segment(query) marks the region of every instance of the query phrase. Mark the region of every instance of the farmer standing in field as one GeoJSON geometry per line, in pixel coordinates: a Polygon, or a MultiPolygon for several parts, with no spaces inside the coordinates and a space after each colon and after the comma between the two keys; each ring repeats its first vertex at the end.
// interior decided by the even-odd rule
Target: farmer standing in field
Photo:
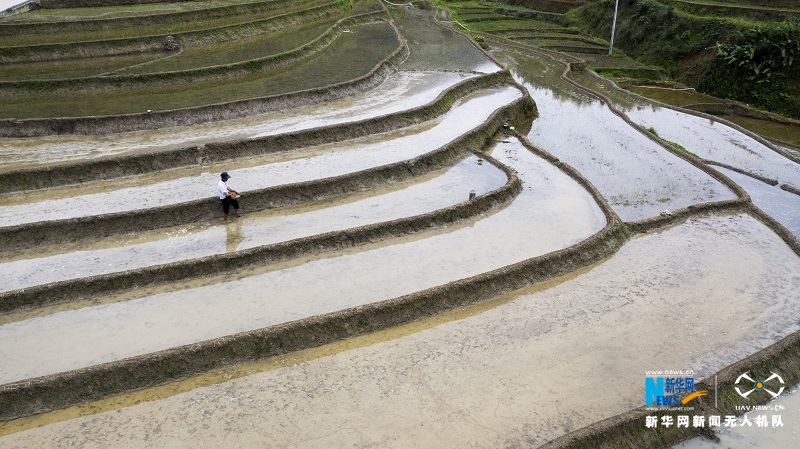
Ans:
{"type": "Polygon", "coordinates": [[[224,220],[228,219],[229,210],[232,204],[234,208],[234,213],[238,215],[239,203],[237,199],[240,194],[236,191],[227,187],[226,181],[232,177],[226,172],[221,172],[221,179],[218,183],[218,193],[222,204],[224,215],[224,220]]]}

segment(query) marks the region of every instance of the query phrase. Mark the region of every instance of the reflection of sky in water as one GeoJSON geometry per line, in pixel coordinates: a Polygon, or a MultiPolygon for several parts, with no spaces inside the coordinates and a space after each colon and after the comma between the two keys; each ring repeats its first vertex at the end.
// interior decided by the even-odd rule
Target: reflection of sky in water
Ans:
{"type": "Polygon", "coordinates": [[[663,149],[612,113],[603,103],[572,87],[558,78],[560,71],[546,65],[540,60],[509,52],[498,52],[499,57],[510,64],[515,78],[529,90],[539,109],[539,117],[535,119],[528,137],[534,143],[574,167],[594,184],[624,221],[634,221],[656,216],[663,210],[674,210],[694,204],[735,198],[734,194],[723,185],[693,166],[663,149]]]}
{"type": "MultiPolygon", "coordinates": [[[[466,98],[444,115],[436,125],[424,131],[405,135],[402,131],[331,145],[323,153],[311,157],[307,156],[261,166],[241,169],[231,173],[232,178],[227,185],[240,192],[273,186],[302,182],[348,174],[367,169],[410,159],[437,149],[481,124],[497,109],[519,98],[521,94],[517,88],[505,87],[476,93],[466,98]]],[[[223,168],[218,167],[212,172],[107,192],[34,202],[24,205],[0,207],[0,217],[6,225],[93,215],[150,208],[192,200],[212,197],[215,193],[219,173],[223,168]]],[[[313,148],[308,151],[319,151],[313,148]]]]}
{"type": "Polygon", "coordinates": [[[365,119],[409,109],[423,105],[435,99],[441,92],[471,75],[440,72],[400,72],[389,75],[383,83],[367,92],[350,97],[317,105],[292,108],[240,119],[204,123],[190,127],[170,128],[94,136],[70,135],[18,139],[12,138],[0,138],[0,161],[7,171],[13,164],[33,165],[88,157],[92,158],[127,153],[136,153],[177,148],[211,142],[252,138],[365,119]]]}
{"type": "Polygon", "coordinates": [[[629,117],[646,128],[653,127],[663,139],[679,143],[688,150],[703,158],[727,164],[784,183],[800,188],[800,165],[784,157],[750,137],[734,129],[715,121],[656,106],[640,106],[627,111],[629,117]]]}
{"type": "Polygon", "coordinates": [[[0,278],[4,279],[0,291],[6,291],[45,283],[154,265],[243,249],[290,240],[296,238],[417,215],[448,207],[467,199],[469,190],[475,190],[478,196],[498,188],[507,182],[506,174],[489,163],[477,165],[477,157],[471,156],[444,174],[426,182],[415,184],[401,190],[321,209],[284,215],[270,211],[245,215],[228,223],[195,232],[186,229],[172,230],[165,234],[157,234],[156,240],[137,244],[126,244],[124,239],[112,248],[92,250],[87,249],[50,256],[38,255],[34,258],[0,264],[0,278]]]}
{"type": "Polygon", "coordinates": [[[524,189],[510,205],[467,226],[423,238],[406,239],[365,251],[310,261],[298,266],[251,275],[237,280],[233,274],[227,282],[173,292],[159,293],[129,301],[79,309],[0,326],[0,365],[8,368],[0,372],[0,383],[71,369],[286,322],[404,295],[475,275],[569,246],[599,231],[605,224],[605,217],[590,195],[576,182],[555,167],[535,156],[517,142],[500,144],[493,154],[502,163],[517,171],[524,189]]]}
{"type": "Polygon", "coordinates": [[[800,238],[800,196],[783,190],[778,186],[772,186],[748,176],[717,166],[713,166],[713,168],[725,174],[742,187],[749,193],[754,204],[771,216],[784,226],[790,230],[796,237],[800,238]]]}

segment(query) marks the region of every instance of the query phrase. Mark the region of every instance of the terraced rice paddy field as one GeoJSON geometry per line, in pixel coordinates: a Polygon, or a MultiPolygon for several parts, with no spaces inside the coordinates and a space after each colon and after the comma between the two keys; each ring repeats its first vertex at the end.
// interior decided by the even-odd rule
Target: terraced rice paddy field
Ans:
{"type": "Polygon", "coordinates": [[[709,430],[705,428],[647,429],[645,416],[675,415],[671,410],[643,410],[646,371],[688,370],[710,394],[693,401],[694,414],[741,415],[732,385],[743,371],[779,371],[788,388],[800,382],[800,166],[794,154],[727,121],[643,99],[581,69],[587,62],[537,39],[583,40],[577,32],[523,16],[498,27],[473,2],[453,14],[464,24],[484,24],[489,49],[480,48],[446,13],[363,0],[342,2],[275,0],[243,2],[206,1],[82,7],[70,1],[0,19],[0,218],[0,447],[54,447],[362,447],[407,448],[585,447],[595,440],[613,447],[666,447],[709,430]],[[224,220],[215,187],[223,170],[233,175],[228,184],[242,193],[240,214],[224,220]]]}

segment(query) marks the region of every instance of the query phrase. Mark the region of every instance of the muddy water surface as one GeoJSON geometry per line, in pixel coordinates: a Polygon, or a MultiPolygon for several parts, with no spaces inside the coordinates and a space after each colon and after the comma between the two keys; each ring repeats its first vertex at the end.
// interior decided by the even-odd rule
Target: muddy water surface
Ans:
{"type": "Polygon", "coordinates": [[[39,92],[6,97],[0,105],[0,117],[16,119],[27,118],[101,116],[135,113],[144,113],[148,110],[161,111],[196,107],[282,94],[347,82],[366,75],[388,56],[398,48],[399,42],[395,30],[385,22],[352,26],[324,50],[295,63],[266,72],[251,73],[233,80],[225,79],[202,81],[179,85],[148,85],[111,91],[39,92]]]}
{"type": "MultiPolygon", "coordinates": [[[[715,114],[765,138],[773,139],[795,145],[800,145],[800,124],[782,123],[763,119],[734,115],[721,115],[715,114]]],[[[675,89],[656,87],[633,86],[625,89],[666,104],[691,108],[691,104],[704,103],[718,103],[726,101],[695,92],[691,89],[675,89]]],[[[611,98],[615,104],[626,110],[651,104],[652,102],[630,94],[625,90],[618,89],[610,80],[600,78],[589,72],[575,72],[571,76],[582,85],[603,93],[611,98]]]]}
{"type": "Polygon", "coordinates": [[[699,117],[651,104],[639,99],[636,104],[625,111],[632,120],[647,128],[654,128],[663,139],[678,143],[699,157],[731,165],[758,175],[777,180],[781,183],[786,183],[800,188],[800,164],[788,159],[752,138],[730,127],[715,120],[699,117]]]}
{"type": "Polygon", "coordinates": [[[482,53],[463,36],[454,32],[450,29],[436,23],[432,15],[414,9],[403,7],[393,7],[389,9],[397,25],[407,42],[410,54],[406,61],[402,64],[402,68],[408,70],[438,70],[471,71],[489,73],[499,71],[501,68],[482,53]]]}
{"type": "Polygon", "coordinates": [[[509,51],[498,50],[494,53],[509,66],[516,79],[525,85],[536,102],[540,116],[535,120],[528,136],[531,141],[576,168],[594,184],[624,221],[634,221],[658,215],[663,210],[672,210],[699,203],[732,199],[736,196],[726,187],[690,164],[668,152],[613,114],[604,104],[558,79],[563,67],[536,58],[509,51]]]}
{"type": "Polygon", "coordinates": [[[153,73],[188,70],[196,68],[206,67],[237,63],[279,54],[302,46],[323,35],[339,17],[329,19],[324,23],[318,23],[294,27],[289,30],[282,30],[274,33],[198,47],[192,47],[184,49],[177,55],[149,63],[118,70],[115,74],[134,74],[153,73]]]}
{"type": "Polygon", "coordinates": [[[434,235],[395,240],[368,250],[355,250],[339,256],[309,261],[301,265],[260,273],[243,273],[246,277],[178,291],[150,294],[138,299],[68,311],[0,326],[0,364],[6,368],[0,374],[1,383],[63,371],[281,323],[404,295],[491,270],[569,246],[599,231],[605,224],[604,215],[588,193],[574,181],[553,166],[536,157],[517,142],[499,144],[493,156],[517,171],[523,183],[523,192],[505,209],[472,223],[434,235]]]}
{"type": "Polygon", "coordinates": [[[0,291],[5,291],[62,280],[113,272],[239,250],[286,241],[302,237],[422,214],[445,208],[468,199],[471,189],[479,196],[507,183],[507,177],[501,170],[486,162],[480,163],[477,157],[472,156],[443,173],[437,173],[428,180],[415,179],[413,183],[390,187],[342,201],[282,211],[267,211],[245,215],[229,222],[178,228],[148,233],[151,241],[146,241],[148,236],[123,236],[99,242],[98,248],[86,247],[71,252],[60,246],[53,249],[54,255],[40,248],[21,259],[17,254],[11,255],[17,260],[0,262],[0,278],[4,279],[0,291]]]}
{"type": "Polygon", "coordinates": [[[714,166],[713,168],[722,172],[747,191],[750,196],[753,203],[784,226],[797,237],[800,238],[800,196],[786,191],[777,186],[772,186],[763,182],[737,172],[720,167],[714,166]]]}
{"type": "MultiPolygon", "coordinates": [[[[273,163],[231,171],[230,164],[207,167],[192,176],[163,181],[149,179],[145,185],[124,188],[116,190],[0,207],[0,219],[7,225],[150,208],[214,196],[220,172],[227,169],[231,174],[230,187],[244,194],[243,204],[248,190],[338,176],[374,167],[410,159],[438,148],[481,124],[497,109],[522,96],[521,92],[513,86],[478,92],[466,98],[443,116],[432,122],[391,133],[293,152],[287,152],[271,155],[273,163]]],[[[93,187],[88,185],[85,190],[91,191],[93,187]]]]}
{"type": "Polygon", "coordinates": [[[755,174],[777,180],[781,183],[787,183],[796,187],[800,186],[800,165],[788,159],[748,136],[734,129],[713,120],[692,116],[668,109],[655,106],[641,106],[627,112],[632,119],[644,126],[655,128],[661,137],[680,144],[690,151],[703,158],[728,164],[755,174]]]}
{"type": "Polygon", "coordinates": [[[37,165],[46,165],[55,162],[164,150],[213,142],[246,139],[360,120],[401,111],[424,105],[435,99],[440,92],[473,75],[441,72],[399,72],[391,75],[379,86],[367,92],[339,100],[311,106],[284,109],[280,111],[240,119],[206,123],[188,127],[179,127],[95,136],[52,136],[32,138],[0,138],[0,170],[6,171],[37,165]]]}
{"type": "Polygon", "coordinates": [[[659,369],[694,369],[702,378],[798,329],[800,309],[794,293],[800,289],[800,259],[777,237],[757,221],[744,215],[697,219],[629,242],[614,257],[590,269],[492,301],[493,309],[482,307],[448,314],[414,325],[379,333],[363,341],[344,341],[304,356],[284,356],[264,372],[147,403],[133,396],[127,408],[52,424],[3,437],[0,443],[9,448],[38,447],[130,448],[179,445],[181,441],[203,441],[210,446],[281,446],[308,449],[365,445],[386,448],[460,448],[535,447],[578,428],[642,405],[644,371],[659,369]]]}

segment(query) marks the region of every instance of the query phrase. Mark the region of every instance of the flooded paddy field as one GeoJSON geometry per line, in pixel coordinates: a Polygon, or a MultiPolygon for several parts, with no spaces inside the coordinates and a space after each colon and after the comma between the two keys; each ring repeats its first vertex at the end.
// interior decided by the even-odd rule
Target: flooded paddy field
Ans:
{"type": "MultiPolygon", "coordinates": [[[[786,121],[781,122],[770,120],[739,115],[726,115],[714,114],[723,119],[732,122],[746,129],[763,137],[797,146],[800,145],[800,125],[786,121]]],[[[726,101],[711,96],[699,93],[691,89],[676,89],[667,87],[626,85],[625,89],[650,99],[673,106],[692,108],[699,104],[723,103],[726,101]]],[[[618,104],[628,109],[634,106],[641,106],[648,103],[615,88],[608,80],[600,80],[596,77],[585,73],[577,73],[573,75],[581,84],[603,92],[610,97],[618,104]]]]}
{"type": "MultiPolygon", "coordinates": [[[[533,52],[520,53],[497,46],[492,54],[537,101],[540,116],[529,125],[514,123],[517,131],[586,177],[579,182],[508,135],[496,135],[491,155],[520,178],[521,194],[496,207],[415,230],[255,262],[242,268],[166,278],[139,286],[127,270],[211,256],[215,260],[336,230],[351,238],[358,227],[469,204],[467,194],[492,192],[510,180],[502,170],[472,155],[423,175],[331,200],[258,212],[247,211],[247,191],[353,173],[396,161],[407,161],[475,129],[491,112],[521,97],[521,91],[511,87],[486,89],[468,95],[437,119],[391,132],[250,158],[0,197],[0,219],[6,224],[98,215],[118,210],[141,218],[155,206],[213,197],[219,171],[232,172],[231,187],[243,192],[243,217],[105,237],[99,240],[37,247],[0,255],[0,291],[48,289],[42,284],[114,272],[131,289],[82,290],[66,301],[0,313],[0,402],[22,391],[23,405],[0,406],[0,447],[298,447],[466,448],[533,447],[642,405],[643,378],[648,370],[691,369],[699,380],[800,330],[800,261],[790,236],[748,215],[746,202],[735,212],[663,219],[670,225],[626,240],[632,230],[607,211],[602,195],[623,220],[630,222],[691,205],[737,198],[724,185],[641,134],[593,96],[560,79],[563,67],[533,52]],[[190,364],[187,345],[236,349],[223,343],[255,329],[257,338],[292,326],[314,329],[318,320],[360,330],[331,336],[309,331],[311,343],[269,353],[283,355],[235,366],[224,365],[267,356],[209,359],[220,371],[186,371],[191,378],[151,388],[104,384],[127,357],[173,355],[190,364]],[[393,300],[452,290],[453,284],[490,290],[468,307],[402,318],[393,300]],[[73,391],[103,385],[106,399],[59,410],[87,399],[48,403],[50,396],[30,394],[30,384],[53,389],[83,375],[80,368],[99,375],[73,391]],[[391,325],[364,330],[356,323],[331,319],[354,309],[358,320],[372,320],[359,312],[387,304],[391,325]],[[545,262],[521,276],[513,293],[501,276],[487,277],[533,260],[545,262]],[[30,397],[48,405],[26,409],[30,397]],[[598,189],[591,195],[580,183],[587,180],[598,189]]],[[[343,100],[199,126],[100,136],[63,136],[0,140],[0,171],[254,138],[371,118],[420,106],[462,80],[503,69],[463,36],[444,28],[420,11],[391,7],[393,22],[408,44],[409,55],[379,87],[343,100]]],[[[291,91],[309,80],[352,79],[351,57],[376,57],[397,47],[397,35],[385,24],[374,24],[340,35],[339,50],[328,49],[313,58],[321,71],[301,80],[297,71],[271,73],[261,88],[291,91]]],[[[754,203],[797,235],[797,196],[727,169],[719,169],[748,191],[754,203]]],[[[758,166],[791,184],[792,165],[778,166],[735,134],[721,138],[748,155],[721,161],[733,165],[762,160],[758,166]]],[[[651,107],[599,80],[590,85],[627,112],[651,107]]],[[[662,137],[698,151],[669,135],[682,127],[705,134],[684,115],[676,115],[670,127],[652,126],[662,137]]],[[[256,49],[244,43],[218,47],[233,59],[256,49]]]]}
{"type": "Polygon", "coordinates": [[[630,118],[643,126],[655,129],[662,138],[678,143],[701,158],[730,165],[757,175],[776,180],[781,184],[785,183],[800,188],[800,165],[778,153],[752,138],[724,124],[705,118],[690,115],[653,105],[642,105],[626,111],[630,118]]]}
{"type": "Polygon", "coordinates": [[[673,210],[694,204],[732,199],[736,196],[725,186],[700,170],[662,148],[615,115],[601,102],[559,80],[558,76],[563,69],[553,63],[515,52],[496,50],[495,54],[506,63],[512,64],[514,76],[528,89],[537,104],[540,113],[527,137],[534,143],[577,169],[594,184],[624,221],[635,221],[658,215],[663,210],[673,210]]]}
{"type": "Polygon", "coordinates": [[[785,191],[778,186],[773,186],[738,172],[721,167],[713,167],[723,173],[748,192],[753,203],[784,226],[796,237],[800,239],[800,195],[785,191]]]}
{"type": "Polygon", "coordinates": [[[423,214],[448,207],[467,200],[471,190],[480,195],[501,187],[507,182],[507,177],[501,170],[486,162],[480,163],[477,156],[470,156],[452,168],[427,175],[425,178],[390,186],[337,201],[278,210],[249,213],[229,222],[205,223],[132,235],[128,234],[106,239],[71,249],[60,245],[48,251],[44,248],[10,254],[0,259],[0,278],[4,279],[0,291],[7,291],[51,282],[131,269],[240,250],[291,240],[297,238],[423,214]]]}
{"type": "Polygon", "coordinates": [[[39,62],[4,64],[0,71],[3,81],[18,81],[34,79],[62,79],[109,75],[128,75],[180,71],[212,66],[238,63],[281,53],[300,47],[322,35],[339,17],[322,24],[318,23],[229,42],[222,42],[211,45],[186,48],[177,53],[149,53],[39,62]]]}
{"type": "MultiPolygon", "coordinates": [[[[98,41],[132,39],[144,36],[159,36],[204,31],[217,31],[226,27],[251,25],[256,22],[271,19],[281,15],[322,5],[331,2],[327,0],[307,0],[290,2],[261,2],[262,5],[270,4],[274,7],[256,8],[246,14],[236,14],[228,10],[216,10],[200,17],[177,14],[172,16],[171,20],[159,19],[157,15],[147,20],[140,20],[133,22],[112,24],[104,23],[99,19],[86,21],[78,20],[73,23],[57,22],[49,22],[49,26],[36,32],[26,32],[9,35],[8,31],[4,31],[3,45],[11,47],[98,41]],[[67,25],[60,28],[60,24],[67,25]]],[[[138,15],[127,16],[135,19],[138,15]]]]}
{"type": "Polygon", "coordinates": [[[797,329],[800,307],[793,294],[800,288],[800,260],[785,244],[757,221],[745,215],[695,218],[681,225],[632,240],[610,259],[573,275],[498,298],[490,304],[443,315],[430,320],[243,368],[246,376],[227,381],[223,375],[211,385],[192,382],[169,389],[183,393],[157,400],[147,392],[120,399],[108,412],[62,421],[54,415],[39,422],[58,421],[3,437],[4,447],[141,447],[201,440],[210,445],[269,445],[308,448],[342,447],[357,444],[394,448],[438,448],[539,446],[550,439],[642,404],[644,371],[666,366],[694,370],[701,377],[751,353],[797,329]]]}
{"type": "Polygon", "coordinates": [[[421,235],[382,243],[373,248],[347,252],[266,271],[262,269],[214,280],[207,285],[201,280],[180,286],[148,289],[141,298],[69,311],[0,326],[0,363],[7,368],[0,376],[2,383],[55,373],[291,321],[359,305],[397,297],[475,275],[567,247],[592,235],[606,226],[604,215],[588,192],[560,170],[534,155],[517,141],[499,144],[493,155],[500,163],[515,169],[523,184],[523,190],[511,205],[500,211],[465,225],[426,236],[421,235]],[[345,273],[363,273],[358,278],[345,273]],[[230,302],[229,293],[235,295],[235,302],[230,302]]]}
{"type": "Polygon", "coordinates": [[[256,73],[237,78],[234,83],[230,80],[205,81],[182,85],[133,88],[108,92],[44,93],[21,94],[5,97],[0,106],[0,118],[70,117],[140,113],[150,110],[161,111],[193,107],[294,92],[352,80],[365,75],[398,47],[397,34],[387,22],[352,26],[350,32],[342,34],[325,50],[294,64],[272,70],[268,74],[256,73]]]}
{"type": "MultiPolygon", "coordinates": [[[[21,14],[4,17],[3,21],[11,23],[47,23],[82,20],[102,19],[123,17],[191,11],[232,5],[231,2],[222,0],[192,0],[194,1],[136,4],[73,8],[42,9],[21,14]]],[[[235,4],[260,3],[264,0],[252,0],[250,1],[236,1],[235,4]]]]}
{"type": "Polygon", "coordinates": [[[264,157],[266,164],[239,168],[231,163],[192,170],[194,175],[165,180],[158,175],[132,178],[133,186],[92,193],[97,189],[91,183],[69,191],[73,196],[61,198],[57,191],[41,191],[42,195],[51,194],[55,197],[0,208],[0,216],[6,226],[10,225],[143,209],[188,201],[213,196],[220,171],[229,171],[232,176],[231,187],[241,192],[273,186],[309,181],[346,174],[410,159],[435,150],[481,124],[497,109],[521,97],[521,92],[513,86],[477,92],[465,98],[449,112],[436,120],[396,132],[295,151],[271,154],[264,157]]]}
{"type": "Polygon", "coordinates": [[[403,64],[403,68],[407,70],[441,70],[472,71],[488,73],[497,71],[501,68],[488,58],[460,35],[455,33],[451,30],[437,25],[431,16],[411,9],[404,10],[392,9],[392,14],[395,22],[407,41],[410,53],[407,59],[403,64]]]}
{"type": "Polygon", "coordinates": [[[178,127],[94,136],[90,135],[46,136],[34,138],[0,138],[0,171],[12,170],[61,162],[116,155],[140,153],[172,149],[212,142],[249,139],[366,119],[419,107],[432,101],[443,91],[473,75],[448,72],[416,72],[400,71],[390,75],[379,86],[364,93],[318,105],[288,108],[278,111],[238,119],[204,123],[188,127],[178,127]]]}

